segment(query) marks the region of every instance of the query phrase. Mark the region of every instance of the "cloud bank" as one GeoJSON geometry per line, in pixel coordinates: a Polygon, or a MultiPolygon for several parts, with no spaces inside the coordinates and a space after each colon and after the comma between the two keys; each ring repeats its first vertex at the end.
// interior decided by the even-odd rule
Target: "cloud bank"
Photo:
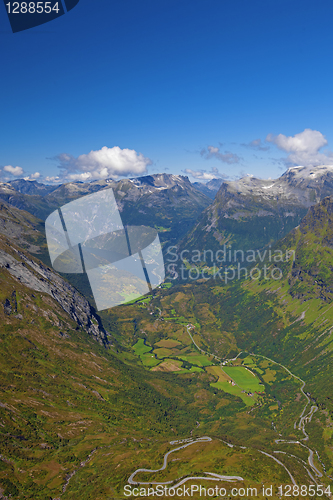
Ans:
{"type": "Polygon", "coordinates": [[[228,177],[220,173],[216,167],[214,167],[209,172],[205,170],[199,170],[195,171],[187,168],[184,172],[196,179],[201,180],[208,181],[213,179],[220,178],[226,179],[228,177]]]}
{"type": "Polygon", "coordinates": [[[147,173],[147,166],[152,164],[152,161],[134,150],[126,149],[122,149],[117,146],[110,148],[103,146],[100,150],[92,151],[87,154],[83,154],[77,157],[64,153],[57,156],[56,158],[59,162],[59,168],[62,170],[60,176],[48,177],[48,182],[58,182],[59,180],[76,181],[86,181],[110,178],[116,181],[120,176],[137,175],[141,175],[147,173]]]}
{"type": "Polygon", "coordinates": [[[28,175],[22,168],[18,166],[7,165],[0,169],[0,178],[3,182],[7,182],[16,177],[22,177],[26,180],[39,180],[43,182],[52,183],[56,183],[99,180],[109,178],[116,180],[120,177],[125,177],[129,175],[138,176],[147,173],[147,167],[152,164],[152,161],[134,150],[126,149],[122,149],[117,146],[110,148],[105,146],[98,150],[93,150],[86,154],[75,157],[67,153],[63,153],[53,158],[58,162],[59,174],[44,177],[39,171],[28,175]]]}
{"type": "Polygon", "coordinates": [[[274,144],[281,150],[289,154],[285,161],[287,165],[315,166],[329,164],[333,164],[333,153],[329,150],[326,154],[319,152],[320,149],[328,144],[324,135],[320,131],[309,129],[305,129],[304,131],[293,136],[286,136],[282,134],[275,136],[272,134],[267,134],[266,141],[274,144]]]}

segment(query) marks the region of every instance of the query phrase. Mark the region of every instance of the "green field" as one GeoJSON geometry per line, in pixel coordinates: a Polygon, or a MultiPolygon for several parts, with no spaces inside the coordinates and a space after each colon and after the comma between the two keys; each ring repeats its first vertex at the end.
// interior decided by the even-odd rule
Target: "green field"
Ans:
{"type": "Polygon", "coordinates": [[[151,353],[146,353],[142,355],[141,354],[140,358],[143,364],[148,367],[153,367],[160,363],[161,361],[155,358],[155,356],[151,353]]]}
{"type": "Polygon", "coordinates": [[[213,366],[207,369],[209,372],[219,377],[218,381],[211,384],[211,386],[233,395],[240,397],[247,406],[252,406],[257,401],[258,397],[254,392],[263,392],[264,386],[260,384],[258,378],[244,367],[240,366],[234,367],[222,367],[213,366]],[[232,379],[236,385],[232,385],[230,379],[232,379]],[[250,397],[247,393],[251,393],[250,397]]]}
{"type": "Polygon", "coordinates": [[[260,368],[258,366],[254,360],[253,357],[249,356],[248,356],[243,360],[243,364],[247,366],[251,369],[256,371],[260,374],[264,374],[266,372],[260,368]]]}
{"type": "Polygon", "coordinates": [[[155,346],[169,348],[173,348],[178,346],[182,344],[179,341],[171,339],[164,339],[160,341],[156,343],[155,342],[155,346]]]}
{"type": "Polygon", "coordinates": [[[163,283],[159,286],[163,289],[171,288],[172,287],[172,283],[170,282],[166,282],[164,283],[163,283]]]}
{"type": "Polygon", "coordinates": [[[188,354],[190,355],[181,356],[177,356],[178,358],[200,367],[208,366],[212,365],[212,362],[208,360],[210,359],[206,356],[202,354],[192,354],[194,355],[188,354]]]}
{"type": "Polygon", "coordinates": [[[257,392],[261,392],[264,390],[264,386],[260,382],[253,372],[251,372],[244,367],[240,366],[234,367],[226,366],[222,368],[234,381],[240,388],[247,391],[252,393],[257,392]]]}
{"type": "Polygon", "coordinates": [[[188,324],[188,320],[186,318],[182,316],[177,316],[179,317],[165,317],[164,320],[167,321],[171,321],[179,324],[186,325],[188,324]]]}
{"type": "Polygon", "coordinates": [[[247,395],[246,393],[242,392],[242,390],[239,386],[235,385],[233,386],[231,383],[218,381],[218,382],[209,384],[213,387],[222,390],[227,393],[240,397],[247,406],[253,406],[255,403],[257,399],[256,395],[253,397],[247,395]]]}
{"type": "Polygon", "coordinates": [[[174,351],[171,349],[164,348],[162,347],[163,348],[158,348],[153,351],[155,355],[161,358],[165,357],[169,357],[174,355],[174,351]]]}
{"type": "Polygon", "coordinates": [[[136,355],[140,356],[152,350],[152,347],[146,345],[144,339],[139,339],[135,345],[133,347],[134,350],[136,355]]]}
{"type": "Polygon", "coordinates": [[[196,366],[193,366],[187,371],[192,372],[201,372],[205,371],[203,369],[196,366]]]}
{"type": "Polygon", "coordinates": [[[152,347],[148,346],[144,343],[144,339],[139,339],[135,345],[133,347],[134,351],[135,349],[135,354],[140,357],[141,362],[146,366],[149,367],[153,367],[160,363],[160,362],[161,361],[156,359],[154,354],[151,353],[152,347]]]}
{"type": "Polygon", "coordinates": [[[126,305],[131,305],[139,302],[144,303],[148,303],[151,301],[152,297],[152,295],[142,295],[142,296],[138,298],[134,298],[132,301],[131,298],[132,298],[129,294],[128,298],[128,302],[127,300],[126,305]]]}

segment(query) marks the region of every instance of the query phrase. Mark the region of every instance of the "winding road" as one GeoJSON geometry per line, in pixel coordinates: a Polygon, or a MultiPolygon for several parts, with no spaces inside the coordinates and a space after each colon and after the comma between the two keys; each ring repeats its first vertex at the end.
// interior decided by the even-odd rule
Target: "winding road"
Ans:
{"type": "MultiPolygon", "coordinates": [[[[305,429],[305,425],[310,422],[314,413],[318,410],[317,406],[312,405],[309,412],[306,415],[306,411],[311,401],[308,395],[304,391],[306,382],[299,377],[295,375],[286,367],[280,363],[268,357],[244,351],[239,352],[236,357],[223,360],[217,356],[205,351],[198,346],[193,337],[190,331],[195,326],[188,324],[186,328],[193,344],[200,352],[208,356],[212,356],[217,360],[221,362],[227,362],[234,361],[243,353],[255,357],[260,357],[280,366],[291,376],[301,382],[302,385],[300,391],[306,399],[306,403],[300,415],[294,424],[294,429],[297,429],[303,433],[304,437],[299,440],[293,441],[281,439],[276,439],[275,444],[284,443],[297,444],[307,449],[309,453],[308,458],[308,463],[312,471],[318,479],[324,475],[316,468],[313,461],[314,453],[316,453],[318,459],[326,471],[325,466],[321,461],[317,450],[313,450],[300,441],[308,441],[309,437],[305,429]]],[[[222,481],[232,482],[245,480],[239,476],[229,476],[208,472],[204,472],[205,476],[194,476],[182,478],[178,478],[165,482],[146,482],[134,481],[134,477],[140,472],[153,473],[162,471],[167,468],[168,460],[170,454],[188,447],[196,443],[213,441],[210,437],[204,436],[193,441],[191,438],[178,441],[171,441],[170,444],[175,444],[186,443],[169,451],[164,455],[162,468],[156,470],[150,469],[138,469],[132,473],[127,482],[132,485],[141,485],[158,484],[165,485],[180,481],[171,488],[175,488],[190,480],[199,480],[222,481]]],[[[289,470],[282,462],[272,455],[259,449],[255,449],[260,453],[272,459],[285,469],[294,485],[298,484],[289,470]]],[[[302,464],[312,481],[318,484],[316,480],[306,466],[306,462],[296,456],[280,450],[275,450],[274,454],[284,454],[294,458],[302,464]]],[[[244,449],[252,449],[242,446],[236,446],[219,439],[230,447],[238,447],[244,449]]],[[[163,312],[159,308],[160,318],[163,312]]]]}
{"type": "MultiPolygon", "coordinates": [[[[251,353],[250,354],[245,351],[241,351],[251,356],[264,358],[265,359],[271,361],[271,362],[280,366],[285,370],[293,377],[298,380],[302,383],[300,390],[306,399],[307,401],[298,420],[295,421],[294,425],[294,429],[298,429],[304,434],[304,438],[295,441],[291,441],[280,439],[276,439],[274,443],[283,443],[298,444],[306,448],[309,452],[308,459],[308,463],[315,474],[318,478],[322,477],[323,475],[315,466],[313,461],[314,453],[315,452],[320,462],[319,455],[317,450],[313,450],[307,446],[300,442],[303,441],[308,441],[309,437],[305,429],[305,424],[311,421],[313,414],[318,410],[318,406],[311,406],[309,413],[305,414],[307,408],[311,401],[308,395],[304,392],[304,388],[307,383],[299,377],[295,375],[286,367],[280,363],[273,360],[265,356],[251,353]]],[[[275,453],[279,453],[279,450],[273,452],[275,453]]]]}
{"type": "Polygon", "coordinates": [[[146,469],[138,469],[132,473],[127,482],[132,485],[140,485],[159,484],[163,485],[170,484],[174,483],[176,481],[180,481],[171,488],[176,488],[181,485],[190,480],[196,480],[201,479],[215,481],[225,481],[230,482],[239,481],[243,481],[243,478],[239,476],[233,476],[221,475],[214,473],[208,472],[204,472],[209,476],[195,476],[183,478],[179,478],[172,480],[164,482],[157,482],[153,481],[147,482],[142,482],[134,481],[135,475],[140,472],[156,473],[166,469],[169,455],[172,453],[183,449],[194,444],[213,441],[210,437],[205,436],[192,441],[187,443],[177,448],[172,449],[164,455],[162,468],[154,470],[146,469]]]}

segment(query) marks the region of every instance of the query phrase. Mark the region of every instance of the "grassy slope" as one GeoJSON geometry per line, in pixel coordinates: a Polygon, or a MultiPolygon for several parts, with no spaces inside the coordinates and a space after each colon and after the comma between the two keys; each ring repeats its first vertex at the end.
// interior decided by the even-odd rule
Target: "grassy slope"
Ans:
{"type": "MultiPolygon", "coordinates": [[[[1,307],[0,318],[1,322],[0,339],[1,389],[0,452],[2,456],[0,478],[0,484],[7,494],[15,494],[15,498],[45,499],[47,495],[57,495],[65,483],[67,474],[78,469],[72,488],[80,498],[92,498],[97,484],[103,498],[127,478],[136,463],[133,459],[139,449],[145,449],[149,444],[151,438],[158,439],[177,436],[178,432],[188,433],[195,425],[196,411],[190,417],[188,410],[189,401],[185,391],[167,382],[163,382],[163,391],[159,389],[160,380],[158,374],[148,376],[139,369],[134,370],[117,359],[114,353],[99,346],[83,332],[77,330],[75,324],[50,297],[27,289],[14,281],[3,268],[0,275],[1,285],[1,304],[8,298],[12,299],[14,290],[17,300],[16,309],[8,316],[1,307]],[[88,484],[79,480],[80,465],[96,447],[93,464],[90,470],[88,484]],[[108,471],[104,471],[105,461],[101,458],[107,450],[110,456],[108,471]],[[122,464],[120,456],[128,452],[126,463],[122,464]]],[[[68,493],[68,498],[79,498],[73,494],[68,493]]]]}
{"type": "MultiPolygon", "coordinates": [[[[197,420],[197,409],[188,410],[194,396],[186,390],[186,381],[180,387],[174,384],[172,377],[162,383],[160,375],[152,373],[148,376],[141,367],[133,368],[118,358],[114,351],[101,347],[85,333],[49,295],[32,290],[15,279],[5,267],[0,267],[0,278],[0,493],[13,498],[43,499],[59,495],[70,472],[77,471],[65,493],[64,498],[92,498],[98,490],[103,499],[122,486],[136,464],[135,458],[139,450],[155,449],[161,439],[163,443],[181,433],[188,435],[197,420]],[[96,448],[89,470],[89,479],[80,479],[86,472],[82,464],[96,448]],[[121,457],[125,452],[129,455],[123,464],[121,457]],[[106,454],[112,458],[101,459],[106,454]],[[110,467],[104,466],[106,459],[110,467]]],[[[8,254],[11,245],[7,242],[0,245],[8,254]]],[[[31,230],[28,220],[26,230],[31,230]]]]}
{"type": "MultiPolygon", "coordinates": [[[[180,379],[172,373],[147,372],[141,365],[132,362],[132,350],[105,350],[78,327],[50,296],[29,289],[14,279],[5,268],[0,268],[0,363],[1,367],[0,396],[0,492],[17,499],[74,498],[97,500],[122,496],[121,491],[129,476],[137,467],[159,463],[163,453],[172,448],[168,441],[191,436],[191,430],[199,436],[204,431],[196,429],[198,419],[212,432],[212,424],[219,422],[221,400],[215,396],[206,376],[201,373],[188,372],[180,379]],[[11,301],[12,310],[3,306],[11,301]]],[[[228,456],[226,468],[241,473],[241,468],[232,466],[234,460],[227,446],[216,442],[213,448],[208,447],[200,460],[212,460],[215,447],[221,448],[220,457],[228,456]]],[[[181,471],[187,474],[199,468],[195,454],[185,453],[181,471]]],[[[226,473],[220,462],[215,461],[212,472],[226,473]]],[[[276,481],[284,480],[283,471],[276,470],[276,481]]],[[[252,474],[251,481],[258,480],[252,474]]]]}

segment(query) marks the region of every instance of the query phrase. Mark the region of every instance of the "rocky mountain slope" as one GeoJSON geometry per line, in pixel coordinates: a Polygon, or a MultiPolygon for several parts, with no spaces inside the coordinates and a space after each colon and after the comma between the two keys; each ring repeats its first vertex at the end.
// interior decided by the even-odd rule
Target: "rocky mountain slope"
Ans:
{"type": "Polygon", "coordinates": [[[205,249],[217,250],[223,248],[224,244],[231,245],[234,250],[241,249],[245,250],[261,248],[278,240],[299,224],[301,219],[305,216],[309,207],[317,203],[325,197],[333,194],[333,166],[311,167],[297,167],[289,168],[280,178],[273,180],[263,180],[248,176],[237,181],[223,182],[212,205],[205,210],[194,227],[180,244],[181,249],[197,249],[201,251],[205,249]]]}
{"type": "Polygon", "coordinates": [[[6,236],[21,247],[33,253],[37,253],[40,252],[41,247],[45,242],[42,232],[44,232],[44,223],[29,213],[15,208],[4,202],[0,201],[0,235],[6,236]]]}
{"type": "MultiPolygon", "coordinates": [[[[0,205],[0,267],[3,271],[5,282],[15,281],[34,291],[49,295],[77,324],[77,327],[83,329],[101,343],[107,345],[107,336],[92,308],[86,298],[58,274],[27,252],[24,248],[36,254],[41,253],[41,246],[45,244],[44,237],[39,231],[43,223],[28,213],[14,208],[3,202],[0,205]]],[[[16,309],[12,304],[9,296],[5,300],[7,311],[16,309]]]]}

